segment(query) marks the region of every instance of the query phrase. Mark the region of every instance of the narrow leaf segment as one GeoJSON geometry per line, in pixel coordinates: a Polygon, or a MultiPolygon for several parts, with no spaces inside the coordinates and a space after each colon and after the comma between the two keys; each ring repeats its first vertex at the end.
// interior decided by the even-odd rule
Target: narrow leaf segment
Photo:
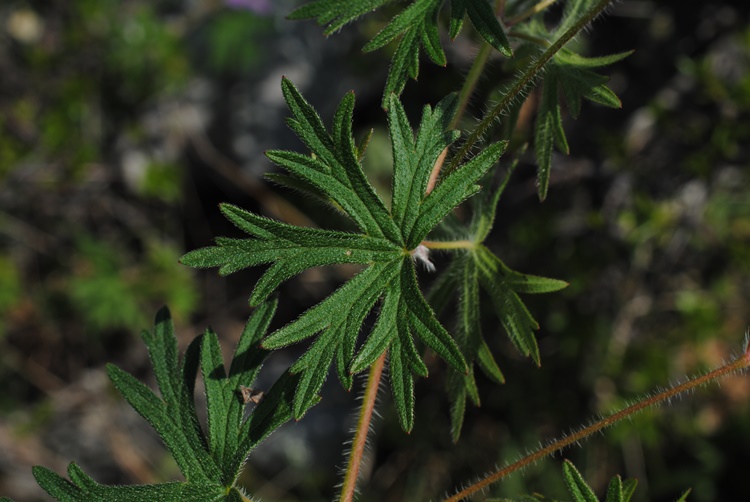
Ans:
{"type": "Polygon", "coordinates": [[[428,375],[415,343],[414,336],[444,359],[460,375],[469,371],[460,349],[436,317],[419,288],[413,254],[423,240],[456,206],[479,190],[477,183],[502,155],[506,143],[490,144],[483,152],[442,179],[436,188],[425,196],[431,170],[441,153],[459,137],[457,132],[447,130],[456,110],[457,98],[452,94],[433,107],[425,106],[416,137],[399,100],[392,93],[388,98],[388,124],[393,147],[394,166],[392,210],[388,210],[365,176],[360,163],[361,154],[352,137],[353,93],[348,93],[340,103],[329,133],[319,116],[288,79],[282,79],[283,92],[293,116],[287,122],[311,151],[311,155],[275,150],[266,155],[293,178],[311,186],[340,208],[358,227],[359,233],[297,227],[268,219],[231,205],[222,205],[222,212],[251,239],[217,239],[216,245],[186,254],[180,261],[194,267],[220,267],[220,273],[227,274],[248,267],[271,264],[252,292],[250,304],[262,303],[280,283],[310,267],[340,263],[362,264],[365,268],[328,297],[302,314],[298,319],[268,336],[262,344],[265,349],[275,349],[316,336],[312,346],[290,369],[300,377],[293,408],[295,418],[300,418],[315,401],[334,359],[338,376],[345,388],[352,386],[352,374],[369,368],[385,350],[389,351],[391,386],[403,429],[410,430],[413,424],[413,377],[428,375]],[[363,320],[379,301],[381,306],[373,329],[357,352],[355,345],[363,320]]]}
{"type": "Polygon", "coordinates": [[[39,484],[54,498],[63,502],[84,502],[94,500],[140,501],[144,500],[177,501],[238,501],[247,500],[235,483],[249,452],[271,433],[292,417],[292,393],[298,379],[288,374],[279,379],[248,417],[244,418],[245,406],[241,390],[252,385],[268,352],[258,347],[277,306],[273,301],[259,306],[249,320],[240,338],[227,375],[216,334],[210,330],[192,341],[180,362],[172,323],[168,310],[162,309],[157,315],[153,332],[144,332],[142,336],[148,348],[161,397],[126,372],[113,365],[106,367],[111,381],[133,408],[151,424],[169,449],[186,481],[136,486],[108,486],[97,483],[73,462],[68,466],[68,480],[44,467],[35,467],[33,473],[39,484]],[[200,366],[206,390],[208,423],[206,434],[199,424],[193,397],[196,375],[200,366]]]}

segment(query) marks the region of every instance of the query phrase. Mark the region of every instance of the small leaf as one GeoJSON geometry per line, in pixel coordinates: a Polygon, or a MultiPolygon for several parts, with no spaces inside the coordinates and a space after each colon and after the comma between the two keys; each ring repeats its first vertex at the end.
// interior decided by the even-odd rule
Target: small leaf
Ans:
{"type": "Polygon", "coordinates": [[[637,487],[637,479],[631,478],[632,479],[627,479],[622,483],[623,487],[622,489],[623,497],[623,502],[630,502],[631,499],[637,487]]]}
{"type": "MultiPolygon", "coordinates": [[[[423,31],[421,33],[421,44],[429,58],[436,64],[442,66],[447,66],[447,60],[441,45],[439,32],[437,26],[437,21],[434,22],[425,24],[423,31]]],[[[438,13],[435,10],[435,15],[438,13]]]]}
{"type": "Polygon", "coordinates": [[[507,275],[506,281],[507,285],[515,291],[520,293],[533,294],[556,292],[565,288],[570,284],[561,280],[525,274],[521,274],[516,272],[512,272],[507,275]]]}
{"type": "Polygon", "coordinates": [[[487,0],[464,0],[466,4],[466,8],[470,19],[477,32],[491,45],[507,57],[512,57],[513,53],[511,46],[490,5],[487,0]]]}
{"type": "Polygon", "coordinates": [[[499,259],[483,246],[479,246],[473,255],[476,261],[479,272],[479,281],[483,289],[489,294],[496,312],[509,337],[519,351],[526,356],[530,356],[536,364],[540,365],[539,352],[533,330],[538,329],[538,325],[516,293],[509,286],[505,280],[505,276],[501,271],[506,267],[499,259]]]}
{"type": "Polygon", "coordinates": [[[690,488],[685,491],[676,502],[683,502],[687,501],[687,499],[692,490],[692,488],[690,488]]]}
{"type": "Polygon", "coordinates": [[[572,462],[565,460],[563,467],[564,478],[568,489],[575,502],[598,502],[598,500],[592,489],[590,488],[572,462]]]}
{"type": "Polygon", "coordinates": [[[483,339],[477,353],[477,361],[480,367],[485,374],[485,375],[499,384],[505,384],[505,378],[501,371],[485,341],[483,339]]]}
{"type": "Polygon", "coordinates": [[[613,477],[610,482],[607,490],[605,502],[624,502],[623,495],[623,491],[622,480],[619,475],[613,477]]]}
{"type": "Polygon", "coordinates": [[[451,0],[451,10],[449,28],[449,35],[452,41],[457,37],[461,30],[463,25],[463,21],[466,13],[466,0],[451,0]]]}

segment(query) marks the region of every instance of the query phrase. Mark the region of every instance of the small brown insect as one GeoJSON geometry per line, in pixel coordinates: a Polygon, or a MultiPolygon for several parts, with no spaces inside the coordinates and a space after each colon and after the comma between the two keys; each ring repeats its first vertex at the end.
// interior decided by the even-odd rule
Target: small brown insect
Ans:
{"type": "Polygon", "coordinates": [[[240,385],[239,389],[245,404],[252,402],[257,405],[262,399],[264,395],[264,392],[259,390],[254,389],[241,385],[240,385]]]}

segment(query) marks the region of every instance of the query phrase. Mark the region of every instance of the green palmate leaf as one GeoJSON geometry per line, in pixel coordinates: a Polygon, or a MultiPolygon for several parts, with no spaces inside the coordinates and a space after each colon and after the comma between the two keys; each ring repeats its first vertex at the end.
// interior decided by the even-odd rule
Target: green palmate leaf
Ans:
{"type": "Polygon", "coordinates": [[[172,501],[246,500],[234,483],[249,452],[264,438],[292,416],[292,399],[290,381],[296,384],[291,376],[283,376],[245,421],[244,416],[245,402],[241,391],[252,384],[268,352],[258,347],[276,307],[274,301],[259,306],[249,320],[237,346],[228,375],[225,370],[217,335],[209,330],[190,344],[180,363],[177,351],[177,343],[168,311],[164,308],[157,314],[154,332],[144,332],[143,339],[148,347],[161,397],[129,374],[113,365],[108,365],[107,371],[113,383],[135,410],[153,426],[171,452],[187,481],[139,486],[106,486],[97,483],[71,462],[68,471],[69,480],[43,467],[34,467],[34,475],[41,486],[51,495],[60,501],[83,501],[98,500],[131,501],[151,500],[172,501]],[[193,395],[197,371],[200,366],[207,396],[207,434],[203,433],[196,416],[193,395]]]}
{"type": "Polygon", "coordinates": [[[288,123],[312,152],[310,156],[288,151],[268,151],[267,156],[294,179],[312,186],[341,209],[357,225],[360,234],[321,229],[302,228],[275,221],[225,204],[221,210],[236,226],[252,237],[248,239],[217,238],[216,245],[186,254],[181,262],[195,267],[219,267],[222,274],[253,266],[271,264],[254,288],[250,301],[253,305],[265,299],[280,283],[310,267],[340,263],[362,264],[365,268],[317,305],[306,311],[295,321],[274,332],[263,341],[263,348],[275,349],[316,336],[310,348],[290,369],[299,377],[293,405],[294,416],[300,418],[317,399],[317,395],[334,360],[339,379],[347,389],[352,386],[352,373],[364,370],[389,349],[393,392],[402,426],[409,431],[413,423],[413,375],[426,376],[427,370],[415,347],[414,336],[448,362],[459,374],[468,370],[458,346],[438,320],[419,289],[415,259],[426,251],[420,243],[453,208],[478,190],[477,183],[503,153],[506,143],[491,144],[484,152],[446,176],[429,195],[425,194],[431,171],[440,154],[458,138],[458,133],[447,130],[456,110],[456,97],[451,95],[433,107],[425,106],[416,136],[399,101],[393,94],[388,97],[388,121],[394,156],[393,197],[390,212],[362,172],[359,151],[352,138],[353,93],[346,95],[336,111],[331,129],[328,133],[317,113],[286,78],[281,84],[292,115],[288,123]],[[380,303],[375,327],[357,352],[355,342],[366,315],[380,303]]]}
{"type": "MultiPolygon", "coordinates": [[[[497,190],[485,193],[472,199],[473,212],[467,241],[473,243],[465,252],[457,254],[443,274],[436,281],[429,297],[437,312],[442,312],[454,295],[458,298],[458,311],[455,338],[469,364],[470,370],[468,374],[451,373],[446,384],[451,404],[451,433],[454,441],[458,440],[462,427],[467,397],[478,407],[480,400],[474,376],[473,363],[477,364],[486,377],[499,384],[504,383],[505,379],[485,339],[480,321],[480,290],[484,290],[491,299],[495,312],[508,336],[520,352],[539,364],[539,352],[533,332],[539,327],[517,293],[544,293],[557,291],[567,286],[565,281],[523,274],[511,270],[481,242],[488,236],[494,221],[498,202],[516,163],[514,161],[497,190]]],[[[466,240],[465,227],[458,227],[456,238],[466,240]]]]}
{"type": "MultiPolygon", "coordinates": [[[[544,78],[535,129],[535,149],[538,165],[538,194],[541,201],[547,197],[550,176],[553,148],[567,154],[569,149],[563,128],[560,96],[564,97],[569,113],[576,119],[580,113],[581,105],[583,99],[608,107],[621,108],[621,103],[613,91],[606,86],[608,78],[593,71],[594,69],[614,63],[628,56],[631,52],[610,55],[602,57],[586,58],[561,45],[544,66],[544,78]]],[[[534,66],[539,53],[539,45],[555,45],[556,39],[565,35],[569,30],[578,25],[582,15],[590,10],[597,2],[590,0],[573,0],[566,3],[566,7],[561,21],[553,31],[549,31],[541,20],[541,14],[530,22],[518,27],[518,31],[535,42],[524,43],[515,50],[518,55],[530,55],[530,64],[534,66]]],[[[525,61],[529,58],[521,57],[520,61],[525,61]]]]}
{"type": "Polygon", "coordinates": [[[567,50],[561,50],[554,60],[555,73],[559,81],[559,85],[571,115],[576,119],[580,113],[582,99],[586,99],[595,103],[614,108],[621,108],[621,100],[605,85],[609,78],[596,73],[590,69],[609,65],[621,60],[630,55],[632,51],[595,58],[586,58],[567,50]]]}
{"type": "Polygon", "coordinates": [[[570,494],[575,502],[598,502],[598,500],[592,489],[588,485],[581,475],[580,473],[570,461],[566,460],[563,465],[563,473],[566,485],[570,494]]]}
{"type": "MultiPolygon", "coordinates": [[[[392,60],[384,92],[383,104],[387,109],[390,93],[401,94],[409,77],[417,79],[419,68],[419,54],[422,49],[434,63],[445,66],[447,62],[440,40],[438,26],[438,13],[445,0],[415,0],[409,3],[404,3],[403,9],[369,42],[363,47],[364,52],[374,51],[401,37],[392,60]]],[[[477,33],[496,49],[508,57],[512,54],[511,46],[503,29],[493,11],[489,0],[451,0],[450,37],[455,38],[459,33],[463,23],[463,19],[467,14],[477,33]]],[[[320,25],[326,25],[324,33],[328,36],[365,14],[393,2],[388,0],[316,0],[300,7],[290,14],[289,19],[315,18],[320,25]]]]}
{"type": "Polygon", "coordinates": [[[553,145],[561,152],[568,154],[569,150],[563,128],[560,101],[560,95],[564,96],[570,114],[575,118],[579,117],[582,99],[586,99],[595,103],[613,108],[621,108],[621,102],[613,92],[605,85],[609,78],[596,73],[590,69],[614,63],[622,59],[632,52],[628,52],[599,58],[585,58],[566,49],[557,53],[547,67],[535,130],[535,150],[539,166],[538,177],[538,186],[540,201],[546,197],[549,183],[553,145]]]}
{"type": "MultiPolygon", "coordinates": [[[[533,332],[539,326],[516,293],[537,293],[558,291],[568,285],[564,281],[523,274],[510,270],[504,263],[480,243],[471,251],[455,258],[451,273],[444,276],[433,298],[457,294],[459,299],[458,321],[456,340],[469,363],[476,362],[486,376],[497,383],[504,383],[504,377],[485,340],[479,318],[479,289],[484,290],[491,299],[495,312],[508,336],[520,353],[531,358],[536,364],[540,365],[539,352],[533,332]]],[[[480,405],[473,371],[466,375],[452,374],[448,383],[448,390],[452,405],[452,436],[456,442],[460,435],[466,396],[476,405],[480,405]]]]}

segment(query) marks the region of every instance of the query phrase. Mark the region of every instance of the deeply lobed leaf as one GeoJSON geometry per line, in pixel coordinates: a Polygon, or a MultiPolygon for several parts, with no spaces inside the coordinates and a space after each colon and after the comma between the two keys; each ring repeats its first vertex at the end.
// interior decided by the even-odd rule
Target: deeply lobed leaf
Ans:
{"type": "Polygon", "coordinates": [[[456,97],[451,95],[433,107],[425,106],[416,138],[399,100],[393,95],[388,96],[388,120],[394,155],[393,201],[389,212],[363,173],[360,161],[361,154],[352,137],[353,94],[346,94],[336,111],[331,129],[327,131],[317,113],[287,78],[281,82],[292,116],[288,123],[314,154],[310,156],[288,151],[271,151],[266,155],[294,179],[309,185],[339,206],[357,225],[361,234],[298,227],[274,221],[230,205],[222,205],[222,211],[249,239],[218,238],[215,246],[194,251],[182,257],[182,263],[199,267],[219,266],[221,273],[231,273],[250,266],[271,264],[252,292],[251,304],[261,302],[282,282],[309,267],[340,263],[364,264],[364,269],[296,320],[274,332],[263,341],[263,348],[274,349],[314,337],[311,347],[290,369],[298,377],[293,406],[294,416],[299,419],[316,400],[332,362],[344,387],[352,387],[352,373],[364,370],[384,352],[390,350],[390,364],[397,367],[392,387],[402,426],[408,431],[413,425],[413,376],[426,376],[427,370],[415,347],[414,336],[437,353],[462,375],[469,371],[460,349],[439,321],[420,290],[412,255],[426,236],[453,208],[478,190],[477,182],[489,171],[505,149],[505,143],[492,144],[474,159],[445,176],[430,194],[425,194],[434,163],[459,134],[448,129],[456,110],[456,97]],[[364,319],[380,300],[381,307],[376,316],[375,327],[357,352],[355,344],[364,319]]]}
{"type": "Polygon", "coordinates": [[[234,484],[249,452],[262,440],[292,416],[292,398],[288,384],[294,378],[283,376],[245,421],[244,414],[245,405],[240,390],[245,386],[251,386],[268,352],[258,346],[276,308],[275,301],[260,306],[249,319],[233,357],[230,370],[226,373],[217,335],[209,330],[190,344],[181,363],[177,353],[177,344],[168,310],[162,309],[157,315],[153,333],[144,331],[143,338],[149,350],[161,397],[129,374],[113,365],[108,365],[107,371],[113,383],[134,409],[152,425],[165,443],[187,481],[137,486],[108,486],[97,483],[74,464],[69,464],[68,480],[43,467],[34,467],[34,474],[40,485],[51,495],[61,501],[113,500],[138,502],[142,500],[185,501],[239,501],[244,499],[234,484]],[[198,366],[202,370],[207,400],[207,434],[203,433],[196,416],[193,393],[198,366]]]}
{"type": "MultiPolygon", "coordinates": [[[[474,362],[489,379],[499,384],[504,383],[505,379],[485,339],[480,318],[480,289],[490,296],[496,314],[508,336],[519,351],[539,364],[539,353],[533,331],[538,329],[538,325],[520,298],[517,293],[545,293],[560,290],[568,285],[563,281],[518,273],[510,269],[481,242],[488,236],[495,218],[498,202],[515,166],[515,161],[495,192],[487,191],[471,200],[473,212],[468,232],[471,245],[468,250],[456,255],[448,267],[436,282],[429,297],[437,312],[442,312],[454,296],[458,299],[457,319],[455,333],[456,340],[469,365],[469,374],[450,373],[447,383],[447,389],[451,403],[451,433],[454,441],[459,440],[468,397],[477,407],[480,401],[473,369],[474,362]]],[[[467,229],[460,227],[455,231],[457,239],[466,239],[467,229]]]]}

